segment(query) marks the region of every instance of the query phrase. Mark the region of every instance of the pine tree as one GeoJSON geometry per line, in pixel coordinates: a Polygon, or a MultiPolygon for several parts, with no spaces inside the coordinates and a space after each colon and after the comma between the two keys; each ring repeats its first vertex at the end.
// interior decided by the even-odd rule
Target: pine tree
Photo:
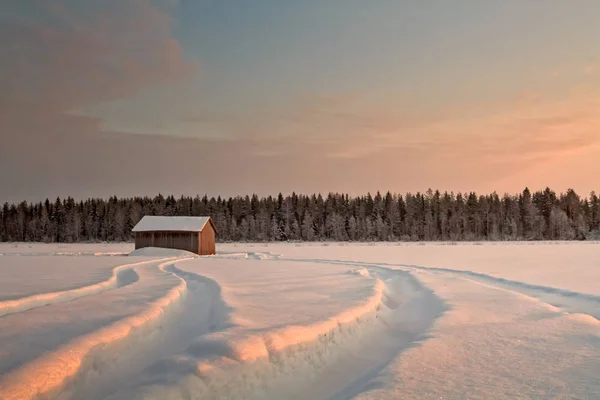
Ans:
{"type": "Polygon", "coordinates": [[[313,219],[310,213],[306,211],[304,218],[301,229],[302,235],[302,239],[306,241],[311,241],[315,240],[314,223],[313,219]]]}
{"type": "Polygon", "coordinates": [[[228,198],[173,196],[159,194],[153,198],[148,197],[95,199],[76,202],[70,197],[51,202],[4,204],[0,212],[0,241],[39,241],[58,242],[107,240],[112,241],[131,240],[131,229],[143,215],[211,215],[215,221],[220,241],[238,240],[249,241],[284,240],[479,240],[532,240],[553,239],[580,240],[600,238],[600,200],[594,191],[586,198],[581,198],[572,188],[558,195],[549,188],[533,193],[527,189],[516,195],[505,194],[502,198],[495,193],[487,195],[442,193],[430,189],[423,193],[399,195],[389,193],[351,197],[346,194],[330,193],[324,198],[321,194],[283,196],[261,198],[256,195],[228,198]]]}

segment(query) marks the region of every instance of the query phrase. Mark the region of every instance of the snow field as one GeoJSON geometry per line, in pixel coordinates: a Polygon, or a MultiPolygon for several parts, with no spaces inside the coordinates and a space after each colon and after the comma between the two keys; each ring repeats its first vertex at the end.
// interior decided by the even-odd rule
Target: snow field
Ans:
{"type": "Polygon", "coordinates": [[[0,256],[52,256],[56,255],[69,256],[123,256],[129,254],[133,249],[133,243],[35,243],[0,243],[0,256]]]}
{"type": "Polygon", "coordinates": [[[519,244],[489,243],[449,245],[437,244],[307,244],[221,244],[215,257],[186,257],[186,253],[151,249],[134,252],[132,257],[104,257],[127,249],[126,245],[104,246],[97,252],[92,245],[68,245],[67,252],[80,255],[67,257],[45,245],[42,251],[34,245],[11,256],[0,257],[0,272],[12,277],[13,294],[3,299],[31,305],[0,316],[0,398],[21,399],[323,399],[411,399],[600,398],[600,287],[600,246],[596,244],[519,244]],[[7,263],[26,266],[20,276],[7,263]],[[53,295],[47,305],[30,299],[53,295]],[[78,271],[75,265],[89,266],[78,271]]]}

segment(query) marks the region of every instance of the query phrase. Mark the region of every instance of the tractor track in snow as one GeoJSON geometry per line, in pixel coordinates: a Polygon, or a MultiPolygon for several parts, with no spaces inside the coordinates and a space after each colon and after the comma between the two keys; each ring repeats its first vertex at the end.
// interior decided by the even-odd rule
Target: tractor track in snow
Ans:
{"type": "Polygon", "coordinates": [[[155,263],[160,263],[174,258],[164,258],[121,265],[113,268],[111,277],[107,280],[77,288],[60,291],[42,293],[10,300],[0,301],[0,317],[7,315],[53,304],[66,302],[86,296],[95,295],[108,290],[126,286],[134,283],[139,280],[139,276],[134,268],[140,266],[155,263]]]}
{"type": "MultiPolygon", "coordinates": [[[[37,399],[51,399],[92,398],[86,394],[77,392],[104,373],[114,372],[111,366],[112,360],[120,360],[129,365],[130,361],[132,343],[137,348],[138,342],[150,345],[155,338],[156,328],[162,333],[161,321],[187,296],[187,282],[180,277],[180,284],[172,288],[164,295],[151,303],[139,313],[120,319],[99,329],[75,338],[54,350],[43,354],[18,368],[0,377],[0,398],[16,400],[37,399]]],[[[84,291],[75,292],[76,296],[60,297],[60,303],[81,297],[101,293],[118,284],[118,270],[112,278],[97,285],[83,287],[84,291]]],[[[170,275],[176,275],[167,270],[172,264],[189,260],[185,258],[172,257],[124,265],[115,269],[121,270],[143,266],[147,264],[157,264],[158,269],[170,275]]],[[[126,282],[127,285],[137,282],[137,278],[134,282],[126,282]]],[[[150,346],[140,350],[151,350],[150,346]]]]}
{"type": "Polygon", "coordinates": [[[340,265],[349,265],[359,267],[373,267],[400,268],[407,271],[418,271],[431,273],[444,274],[455,276],[470,280],[476,283],[480,283],[530,297],[568,313],[575,313],[588,315],[600,321],[600,296],[540,285],[531,284],[524,282],[497,277],[490,275],[471,271],[459,270],[448,268],[430,267],[408,264],[376,263],[368,262],[321,259],[284,259],[291,261],[328,263],[340,265]]]}
{"type": "Polygon", "coordinates": [[[221,298],[219,285],[214,281],[197,274],[180,269],[175,265],[192,259],[180,259],[162,264],[161,269],[179,278],[178,295],[169,304],[165,304],[160,314],[136,328],[122,340],[99,352],[91,355],[78,373],[74,384],[66,387],[59,399],[77,399],[96,400],[112,398],[135,399],[135,390],[149,382],[166,384],[174,380],[177,375],[193,371],[196,366],[195,362],[179,357],[200,337],[206,334],[222,330],[228,326],[228,308],[221,298]]]}
{"type": "MultiPolygon", "coordinates": [[[[365,385],[402,351],[424,339],[435,321],[447,308],[444,302],[408,272],[367,265],[363,271],[347,271],[378,281],[379,289],[373,302],[357,315],[326,328],[313,339],[281,347],[271,348],[269,336],[279,337],[279,332],[268,332],[259,337],[230,337],[226,335],[199,335],[185,350],[160,360],[140,374],[135,386],[114,393],[110,400],[153,398],[220,399],[305,399],[345,399],[364,390],[365,385]],[[265,354],[249,360],[244,359],[238,349],[265,345],[265,354]]],[[[253,253],[231,253],[222,258],[277,260],[277,255],[253,253]]],[[[172,271],[185,279],[194,279],[192,274],[174,267],[172,271]]],[[[344,263],[350,267],[353,263],[344,263]]]]}

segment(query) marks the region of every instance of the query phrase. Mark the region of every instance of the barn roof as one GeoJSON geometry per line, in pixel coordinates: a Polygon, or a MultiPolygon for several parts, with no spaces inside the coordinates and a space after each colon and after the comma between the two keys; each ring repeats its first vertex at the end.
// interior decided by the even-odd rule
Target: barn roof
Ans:
{"type": "Polygon", "coordinates": [[[206,224],[209,223],[215,228],[210,217],[192,217],[170,216],[144,216],[132,230],[134,232],[161,231],[179,231],[198,232],[202,231],[206,224]]]}

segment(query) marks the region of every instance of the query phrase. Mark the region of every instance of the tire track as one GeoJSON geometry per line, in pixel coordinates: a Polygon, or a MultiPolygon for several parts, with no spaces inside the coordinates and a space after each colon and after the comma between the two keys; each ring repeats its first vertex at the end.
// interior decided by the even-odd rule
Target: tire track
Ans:
{"type": "Polygon", "coordinates": [[[477,272],[451,269],[450,268],[430,267],[408,264],[376,263],[353,261],[318,259],[289,259],[290,261],[307,262],[315,262],[348,265],[359,267],[376,267],[380,266],[401,268],[409,271],[413,270],[452,275],[489,285],[530,297],[558,308],[565,312],[572,313],[586,314],[600,321],[600,296],[583,293],[557,288],[527,283],[493,276],[477,272]]]}
{"type": "MultiPolygon", "coordinates": [[[[113,393],[110,400],[179,398],[194,399],[259,399],[350,398],[349,394],[360,392],[366,383],[402,351],[424,336],[434,322],[445,311],[445,304],[408,272],[369,267],[363,278],[377,280],[374,297],[355,310],[348,310],[314,326],[290,326],[256,334],[231,331],[198,336],[184,351],[160,361],[136,377],[139,383],[128,389],[113,393]]],[[[173,266],[168,268],[189,280],[195,278],[173,266]]]]}
{"type": "Polygon", "coordinates": [[[177,268],[176,263],[163,264],[162,270],[176,276],[186,288],[180,300],[166,309],[162,316],[137,329],[119,343],[115,343],[99,352],[90,356],[69,387],[65,388],[60,398],[95,400],[111,398],[133,400],[139,393],[140,388],[148,384],[168,384],[177,381],[180,376],[193,372],[196,367],[196,361],[186,356],[198,349],[198,342],[202,340],[203,335],[220,331],[230,326],[229,315],[230,309],[221,298],[221,289],[217,282],[203,276],[177,268]]]}
{"type": "MultiPolygon", "coordinates": [[[[93,354],[101,354],[111,345],[122,341],[148,324],[161,318],[171,305],[175,304],[185,295],[186,287],[184,280],[180,284],[172,289],[164,296],[153,302],[141,313],[125,318],[98,330],[75,339],[54,351],[41,356],[18,369],[0,377],[0,398],[15,400],[27,400],[42,397],[47,398],[55,398],[68,383],[81,373],[83,369],[93,366],[93,354]]],[[[177,261],[184,261],[188,259],[169,260],[157,266],[164,271],[165,267],[177,261]]],[[[138,266],[142,264],[159,262],[162,260],[154,260],[146,262],[132,264],[138,266]]]]}
{"type": "Polygon", "coordinates": [[[12,300],[8,300],[0,302],[0,317],[11,314],[53,304],[67,302],[85,296],[94,295],[110,289],[126,286],[134,283],[139,280],[139,275],[135,272],[134,268],[138,266],[171,260],[174,258],[162,258],[164,259],[153,260],[121,265],[113,268],[112,276],[107,280],[94,284],[78,288],[55,292],[43,293],[12,300]]]}

